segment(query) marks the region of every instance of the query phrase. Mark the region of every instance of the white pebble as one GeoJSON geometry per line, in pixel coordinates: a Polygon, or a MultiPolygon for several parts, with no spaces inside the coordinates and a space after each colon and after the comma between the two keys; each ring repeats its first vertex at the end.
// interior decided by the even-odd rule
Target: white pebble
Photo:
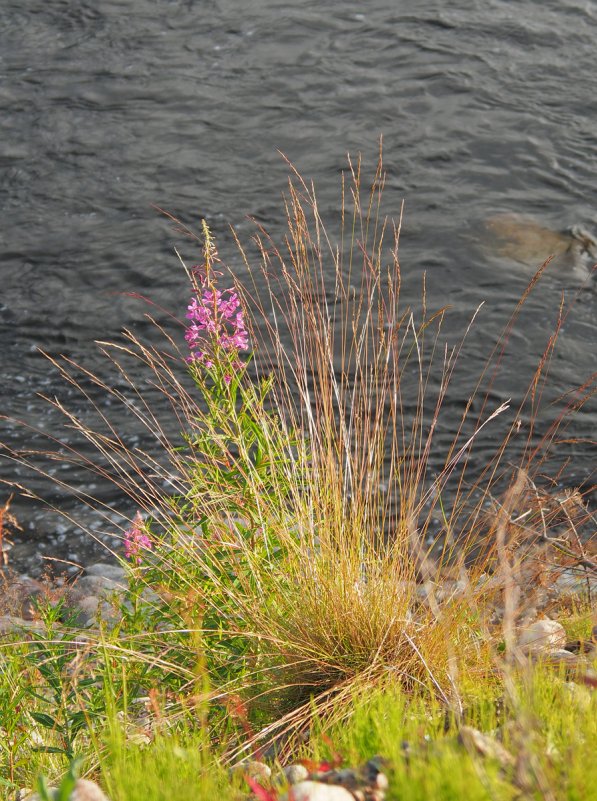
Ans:
{"type": "Polygon", "coordinates": [[[534,653],[542,651],[550,651],[563,648],[566,642],[566,632],[562,625],[556,621],[546,619],[537,621],[521,632],[518,642],[518,646],[524,653],[534,653]]]}
{"type": "MultiPolygon", "coordinates": [[[[341,787],[313,781],[303,781],[293,785],[291,797],[293,801],[354,801],[354,796],[347,790],[341,787]]],[[[288,801],[288,795],[284,795],[281,801],[288,801]]]]}

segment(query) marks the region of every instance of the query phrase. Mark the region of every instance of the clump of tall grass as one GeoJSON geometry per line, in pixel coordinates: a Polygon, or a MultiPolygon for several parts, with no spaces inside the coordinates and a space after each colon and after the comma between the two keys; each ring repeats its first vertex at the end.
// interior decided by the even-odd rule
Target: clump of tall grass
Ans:
{"type": "MultiPolygon", "coordinates": [[[[465,567],[468,550],[496,532],[500,516],[487,510],[522,471],[532,481],[566,416],[562,414],[538,442],[532,423],[522,457],[513,465],[508,448],[527,403],[534,416],[556,337],[550,339],[525,398],[513,413],[506,399],[491,402],[508,327],[460,415],[445,407],[466,335],[450,346],[442,333],[448,307],[430,309],[425,291],[418,311],[401,302],[400,223],[386,217],[382,207],[384,173],[381,158],[369,189],[365,187],[360,162],[352,163],[342,181],[341,228],[334,237],[322,218],[314,190],[293,171],[285,203],[288,226],[284,241],[278,244],[258,225],[254,240],[261,258],[256,267],[238,240],[246,277],[241,282],[221,263],[208,226],[199,234],[203,263],[188,270],[191,294],[185,340],[154,320],[164,337],[163,346],[148,345],[128,330],[122,343],[98,343],[119,377],[117,388],[67,357],[51,361],[97,414],[96,425],[55,399],[50,401],[65,415],[67,424],[95,448],[98,458],[90,461],[73,447],[45,453],[47,458],[72,461],[114,483],[140,511],[124,536],[131,561],[131,594],[118,635],[128,663],[136,652],[145,668],[140,686],[160,683],[178,711],[194,693],[207,694],[221,711],[248,702],[248,717],[266,738],[286,729],[304,730],[315,715],[343,716],[358,693],[393,680],[408,692],[422,688],[456,713],[463,708],[459,689],[493,673],[492,642],[483,606],[485,560],[465,567]],[[125,406],[152,438],[148,448],[130,447],[125,430],[115,428],[91,383],[125,406]],[[486,428],[494,428],[497,444],[481,470],[472,470],[469,457],[486,428]],[[160,417],[137,377],[146,367],[152,389],[161,395],[167,418],[160,417]],[[453,434],[448,447],[436,440],[446,414],[453,434]],[[180,439],[166,435],[172,418],[179,422],[180,439]]],[[[591,390],[586,386],[565,413],[581,406],[591,390]]]]}

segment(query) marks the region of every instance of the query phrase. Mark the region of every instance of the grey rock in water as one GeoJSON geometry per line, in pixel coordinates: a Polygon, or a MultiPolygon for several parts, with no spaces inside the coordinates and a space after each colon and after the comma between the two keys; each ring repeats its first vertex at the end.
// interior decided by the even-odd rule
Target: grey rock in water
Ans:
{"type": "Polygon", "coordinates": [[[497,256],[534,268],[538,267],[549,258],[553,256],[553,266],[558,272],[588,277],[590,268],[597,260],[597,243],[593,237],[579,226],[573,226],[562,231],[553,230],[530,217],[508,212],[494,215],[485,220],[485,247],[497,256]]]}

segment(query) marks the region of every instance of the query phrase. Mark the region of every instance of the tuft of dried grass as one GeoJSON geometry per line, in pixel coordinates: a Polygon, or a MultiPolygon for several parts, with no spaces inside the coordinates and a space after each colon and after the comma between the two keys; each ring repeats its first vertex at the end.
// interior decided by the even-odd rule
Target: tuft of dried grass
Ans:
{"type": "MultiPolygon", "coordinates": [[[[531,282],[460,416],[445,406],[466,339],[475,323],[476,310],[462,338],[450,346],[442,330],[449,307],[430,309],[425,288],[419,310],[402,305],[399,242],[401,222],[386,218],[382,206],[385,177],[381,155],[371,184],[367,189],[358,159],[342,178],[341,226],[335,239],[325,225],[314,189],[292,168],[285,204],[288,226],[284,243],[276,243],[260,225],[254,234],[261,264],[255,268],[239,240],[248,279],[235,282],[252,324],[253,359],[241,379],[243,388],[225,417],[204,403],[182,369],[178,338],[156,322],[165,339],[163,348],[147,345],[127,331],[124,344],[98,343],[119,379],[119,389],[67,358],[50,359],[96,414],[96,425],[57,400],[50,399],[71,428],[93,446],[99,458],[91,460],[72,447],[44,453],[48,460],[69,460],[113,483],[149,516],[160,559],[150,578],[164,604],[183,609],[189,631],[245,644],[220,653],[218,696],[232,687],[268,711],[271,721],[255,737],[255,741],[289,730],[303,731],[315,715],[346,715],[355,692],[393,680],[406,688],[425,687],[458,715],[462,705],[458,685],[492,673],[491,636],[482,611],[491,591],[480,577],[490,566],[491,553],[468,564],[468,554],[484,536],[497,544],[497,570],[508,585],[512,571],[507,548],[512,526],[520,528],[527,518],[517,508],[536,489],[547,452],[570,413],[582,406],[595,389],[585,384],[542,438],[537,438],[534,424],[558,331],[550,338],[527,393],[516,410],[495,391],[509,334],[541,272],[531,282]],[[96,388],[125,407],[150,437],[148,447],[129,447],[126,432],[117,429],[96,397],[96,388]],[[173,442],[137,377],[141,366],[184,436],[173,442]],[[469,464],[476,442],[491,428],[497,443],[480,471],[469,464]],[[521,458],[512,464],[509,449],[527,410],[532,416],[521,458]],[[248,415],[265,438],[256,461],[254,442],[243,429],[248,415]],[[446,448],[436,437],[446,413],[454,436],[446,448]],[[226,658],[236,683],[222,680],[226,658]]],[[[542,538],[557,520],[540,511],[542,538]]],[[[516,600],[509,594],[507,618],[514,621],[516,600]]],[[[197,638],[189,637],[188,649],[197,647],[197,638]]],[[[573,519],[566,501],[561,510],[573,519]]]]}

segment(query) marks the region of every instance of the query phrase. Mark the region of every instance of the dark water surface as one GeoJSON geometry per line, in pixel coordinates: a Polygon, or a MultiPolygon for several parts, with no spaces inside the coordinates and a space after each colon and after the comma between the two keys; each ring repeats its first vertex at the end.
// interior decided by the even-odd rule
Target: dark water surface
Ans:
{"type": "MultiPolygon", "coordinates": [[[[248,239],[253,215],[275,235],[283,231],[282,193],[288,173],[280,149],[305,176],[316,179],[321,209],[334,217],[339,205],[339,180],[347,152],[362,152],[369,167],[374,165],[379,134],[383,134],[388,179],[386,210],[397,215],[403,198],[407,204],[400,255],[408,292],[415,298],[426,269],[432,301],[455,306],[455,332],[482,299],[488,302],[467,353],[467,368],[473,376],[533,270],[479,247],[485,219],[500,211],[529,215],[554,232],[576,223],[597,232],[597,4],[591,0],[491,0],[342,2],[259,0],[140,0],[89,2],[70,0],[3,0],[0,6],[0,343],[0,411],[50,429],[57,418],[35,394],[57,392],[56,378],[36,349],[65,354],[96,367],[92,341],[116,336],[125,325],[143,334],[146,308],[123,293],[141,292],[180,315],[186,302],[186,281],[172,249],[176,244],[190,260],[197,255],[150,206],[156,204],[194,224],[205,214],[219,239],[221,252],[234,260],[230,224],[248,239]]],[[[512,345],[515,357],[497,392],[502,399],[522,392],[555,320],[561,291],[572,299],[579,282],[554,269],[534,298],[512,345]]],[[[597,363],[597,294],[592,282],[579,294],[553,364],[552,393],[586,379],[597,363]]],[[[575,461],[570,482],[592,479],[594,448],[570,445],[575,461]]],[[[594,403],[586,405],[573,432],[591,437],[597,428],[597,411],[594,403]]],[[[29,435],[4,423],[1,438],[21,447],[29,435]]],[[[0,463],[1,476],[10,480],[18,469],[9,461],[0,463]]]]}

